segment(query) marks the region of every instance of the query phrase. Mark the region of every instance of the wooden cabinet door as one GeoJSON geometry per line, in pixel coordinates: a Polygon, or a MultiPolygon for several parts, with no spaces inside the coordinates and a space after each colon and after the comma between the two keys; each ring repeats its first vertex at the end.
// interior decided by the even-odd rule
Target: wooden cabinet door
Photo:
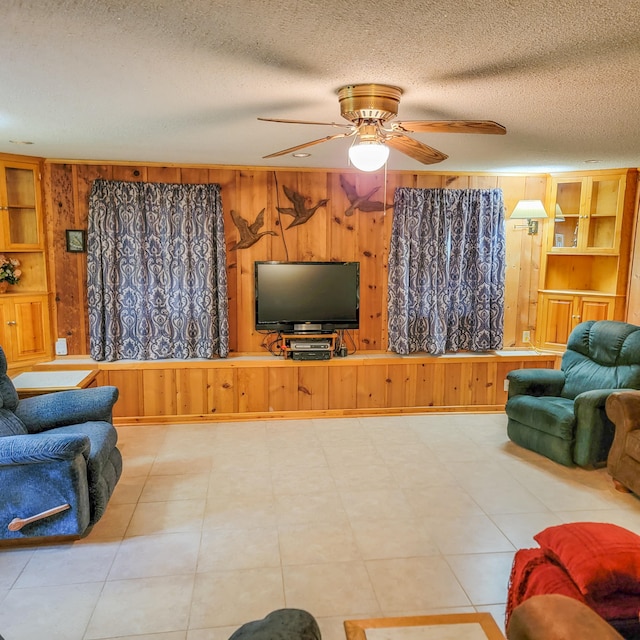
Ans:
{"type": "Polygon", "coordinates": [[[10,362],[20,362],[32,359],[44,358],[48,356],[48,346],[50,342],[47,333],[49,329],[49,312],[47,295],[31,297],[20,297],[9,300],[0,305],[2,322],[3,346],[10,362]]]}
{"type": "Polygon", "coordinates": [[[576,303],[576,317],[577,322],[581,322],[591,320],[610,320],[614,319],[614,306],[612,298],[602,297],[580,296],[576,303]]]}
{"type": "Polygon", "coordinates": [[[567,294],[544,294],[541,299],[541,322],[540,347],[555,350],[562,350],[566,345],[569,335],[575,324],[574,312],[575,296],[567,294]]]}

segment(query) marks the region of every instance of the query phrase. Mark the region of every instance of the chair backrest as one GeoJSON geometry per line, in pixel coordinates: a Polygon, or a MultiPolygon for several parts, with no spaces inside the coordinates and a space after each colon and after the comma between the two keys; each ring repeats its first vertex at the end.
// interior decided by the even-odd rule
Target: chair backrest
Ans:
{"type": "Polygon", "coordinates": [[[565,384],[561,396],[572,399],[582,392],[597,389],[616,389],[625,388],[640,389],[640,327],[619,321],[588,321],[578,324],[570,334],[566,351],[562,358],[561,367],[565,374],[565,384]]]}
{"type": "Polygon", "coordinates": [[[11,411],[15,411],[19,401],[17,392],[11,380],[7,374],[7,362],[5,354],[1,346],[0,349],[0,406],[11,411]]]}

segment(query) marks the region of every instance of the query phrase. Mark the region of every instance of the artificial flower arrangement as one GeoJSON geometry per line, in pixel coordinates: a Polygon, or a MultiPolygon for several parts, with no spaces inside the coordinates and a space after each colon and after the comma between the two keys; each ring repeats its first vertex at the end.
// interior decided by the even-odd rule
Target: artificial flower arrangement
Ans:
{"type": "Polygon", "coordinates": [[[21,270],[19,269],[20,263],[16,258],[9,258],[2,254],[0,254],[0,282],[6,282],[9,284],[13,285],[17,284],[22,274],[21,270]]]}

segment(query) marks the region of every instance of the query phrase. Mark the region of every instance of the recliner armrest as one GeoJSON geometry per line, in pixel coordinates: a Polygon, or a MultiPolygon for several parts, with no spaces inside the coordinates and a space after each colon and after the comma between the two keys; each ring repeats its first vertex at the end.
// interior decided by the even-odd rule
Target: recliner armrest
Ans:
{"type": "Polygon", "coordinates": [[[574,413],[576,417],[574,460],[577,464],[584,467],[597,466],[605,464],[614,436],[614,426],[608,418],[605,409],[607,399],[616,389],[595,389],[578,394],[574,399],[574,413]]]}
{"type": "Polygon", "coordinates": [[[516,395],[549,396],[559,396],[564,385],[565,379],[564,371],[553,369],[533,369],[519,369],[511,371],[506,375],[509,382],[508,397],[510,398],[516,395]]]}
{"type": "Polygon", "coordinates": [[[86,436],[61,434],[49,433],[51,434],[7,436],[0,438],[0,467],[21,464],[39,463],[43,462],[71,460],[80,454],[88,457],[90,449],[90,439],[86,436]]]}
{"type": "Polygon", "coordinates": [[[614,467],[623,456],[627,434],[631,431],[640,428],[640,391],[634,390],[616,390],[608,396],[605,407],[608,418],[615,424],[615,431],[613,443],[609,452],[608,461],[608,465],[610,469],[614,467]]]}
{"type": "Polygon", "coordinates": [[[112,409],[118,397],[118,389],[112,385],[93,388],[72,390],[56,392],[24,399],[20,401],[14,413],[23,421],[30,434],[48,430],[52,428],[93,421],[112,422],[112,409]]]}

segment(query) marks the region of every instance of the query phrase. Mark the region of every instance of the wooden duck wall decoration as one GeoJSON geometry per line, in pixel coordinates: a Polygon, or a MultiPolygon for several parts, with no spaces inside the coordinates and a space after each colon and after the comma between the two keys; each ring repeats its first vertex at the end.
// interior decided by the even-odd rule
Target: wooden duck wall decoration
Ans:
{"type": "Polygon", "coordinates": [[[358,194],[354,185],[348,182],[344,175],[340,175],[340,183],[351,205],[345,211],[345,216],[350,216],[354,214],[356,210],[366,212],[383,211],[387,209],[392,208],[393,204],[386,204],[380,201],[374,201],[370,199],[380,188],[380,186],[376,186],[363,195],[358,194]]]}
{"type": "Polygon", "coordinates": [[[310,199],[291,189],[284,185],[283,186],[284,193],[294,206],[292,207],[276,207],[281,214],[289,215],[294,218],[287,228],[288,229],[306,223],[320,207],[325,207],[330,199],[321,199],[313,207],[306,207],[305,202],[310,199]]]}
{"type": "Polygon", "coordinates": [[[264,218],[265,210],[264,207],[256,217],[253,223],[249,225],[248,221],[235,211],[231,209],[231,217],[240,234],[240,240],[230,247],[230,251],[232,251],[249,248],[257,242],[262,236],[268,235],[277,236],[278,234],[273,231],[267,231],[259,232],[259,229],[263,227],[264,223],[264,218]]]}

